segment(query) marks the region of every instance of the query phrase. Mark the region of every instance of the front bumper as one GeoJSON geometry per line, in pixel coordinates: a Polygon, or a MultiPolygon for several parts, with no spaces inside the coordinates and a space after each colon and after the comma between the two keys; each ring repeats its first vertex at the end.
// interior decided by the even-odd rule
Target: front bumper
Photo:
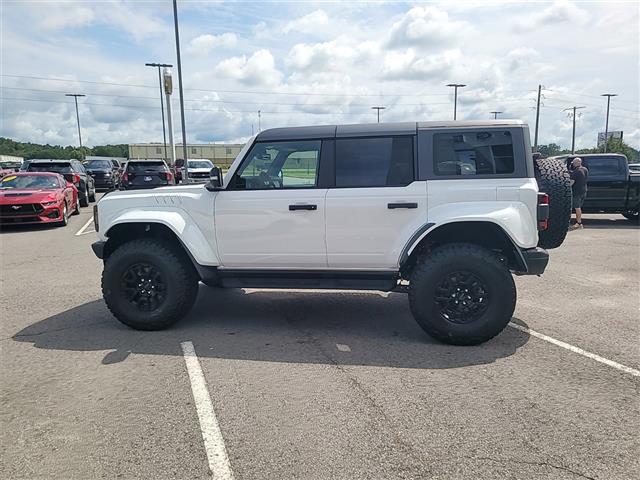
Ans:
{"type": "Polygon", "coordinates": [[[101,241],[97,241],[92,244],[91,247],[94,253],[99,259],[103,259],[104,257],[104,250],[106,243],[107,242],[101,241]]]}
{"type": "Polygon", "coordinates": [[[62,205],[51,205],[43,208],[41,212],[25,214],[23,215],[0,215],[0,225],[31,224],[35,224],[56,223],[63,220],[63,210],[62,205]]]}
{"type": "Polygon", "coordinates": [[[526,266],[526,271],[518,272],[516,273],[523,275],[541,275],[545,270],[549,260],[549,254],[545,249],[538,247],[519,251],[526,266]]]}

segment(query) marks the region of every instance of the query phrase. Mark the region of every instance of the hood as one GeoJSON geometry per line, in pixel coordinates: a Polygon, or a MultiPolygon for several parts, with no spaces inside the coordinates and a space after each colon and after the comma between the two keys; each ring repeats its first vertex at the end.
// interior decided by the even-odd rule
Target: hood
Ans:
{"type": "Polygon", "coordinates": [[[211,169],[212,168],[208,168],[204,167],[206,168],[189,168],[188,170],[189,172],[200,173],[209,173],[211,169]]]}
{"type": "Polygon", "coordinates": [[[55,201],[61,197],[61,190],[41,189],[7,189],[5,190],[0,190],[0,204],[8,205],[12,204],[33,203],[38,203],[46,201],[55,201]]]}

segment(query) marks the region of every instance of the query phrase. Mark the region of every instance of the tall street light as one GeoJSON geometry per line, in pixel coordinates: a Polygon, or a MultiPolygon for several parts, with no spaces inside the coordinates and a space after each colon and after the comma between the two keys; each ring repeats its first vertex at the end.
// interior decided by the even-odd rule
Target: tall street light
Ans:
{"type": "Polygon", "coordinates": [[[376,110],[377,110],[377,123],[380,123],[380,110],[383,110],[387,108],[384,106],[374,106],[370,108],[376,110]]]}
{"type": "Polygon", "coordinates": [[[184,164],[183,171],[183,179],[184,183],[189,183],[187,152],[187,145],[184,108],[183,81],[181,67],[181,57],[179,37],[178,17],[177,4],[177,0],[173,0],[174,25],[175,31],[178,75],[179,84],[180,106],[181,119],[183,151],[184,164]]]}
{"type": "Polygon", "coordinates": [[[162,79],[161,68],[168,67],[166,68],[170,68],[173,66],[169,64],[157,63],[145,63],[146,66],[157,67],[158,71],[158,75],[160,92],[160,96],[162,117],[163,138],[164,146],[164,156],[166,161],[167,157],[167,145],[165,123],[164,109],[163,94],[163,84],[162,79]]]}
{"type": "Polygon", "coordinates": [[[454,118],[453,116],[454,122],[457,118],[457,94],[458,88],[462,88],[466,86],[465,84],[457,84],[451,83],[453,84],[447,84],[448,87],[453,87],[454,89],[454,118]]]}
{"type": "Polygon", "coordinates": [[[503,113],[502,111],[491,111],[490,113],[494,115],[494,119],[497,119],[497,115],[503,113]]]}
{"type": "Polygon", "coordinates": [[[82,143],[80,124],[78,106],[78,97],[84,97],[87,95],[83,94],[65,94],[65,96],[70,97],[74,97],[77,121],[78,134],[79,140],[80,152],[82,157],[84,158],[83,152],[82,149],[83,148],[82,143]]]}
{"type": "Polygon", "coordinates": [[[618,96],[617,94],[602,94],[601,96],[607,97],[607,102],[606,121],[605,128],[604,149],[604,153],[608,152],[607,151],[608,137],[608,129],[609,115],[610,103],[611,97],[618,96]]]}

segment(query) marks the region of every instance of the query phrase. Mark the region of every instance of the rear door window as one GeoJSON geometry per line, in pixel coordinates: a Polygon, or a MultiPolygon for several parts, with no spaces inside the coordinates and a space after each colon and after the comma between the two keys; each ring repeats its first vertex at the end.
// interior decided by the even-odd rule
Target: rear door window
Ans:
{"type": "Polygon", "coordinates": [[[395,137],[351,138],[336,139],[336,187],[372,187],[405,186],[411,183],[414,178],[413,136],[399,136],[395,137]]]}
{"type": "Polygon", "coordinates": [[[585,165],[588,170],[590,176],[596,177],[601,176],[613,176],[620,175],[623,173],[620,167],[619,159],[615,157],[603,157],[599,158],[595,157],[587,158],[585,165]]]}
{"type": "Polygon", "coordinates": [[[513,174],[515,169],[514,151],[512,137],[509,131],[494,130],[482,131],[474,130],[472,131],[445,133],[436,133],[433,137],[433,157],[434,175],[439,176],[467,176],[513,174]]]}

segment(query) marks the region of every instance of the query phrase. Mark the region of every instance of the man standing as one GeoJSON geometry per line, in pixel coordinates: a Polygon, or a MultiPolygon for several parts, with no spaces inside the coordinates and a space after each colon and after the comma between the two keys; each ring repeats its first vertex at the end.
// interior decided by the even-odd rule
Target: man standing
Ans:
{"type": "Polygon", "coordinates": [[[576,218],[576,223],[569,228],[572,230],[583,228],[582,221],[582,208],[587,192],[587,186],[588,172],[587,168],[583,167],[581,158],[577,157],[572,160],[570,176],[573,196],[572,205],[575,210],[576,218]]]}

